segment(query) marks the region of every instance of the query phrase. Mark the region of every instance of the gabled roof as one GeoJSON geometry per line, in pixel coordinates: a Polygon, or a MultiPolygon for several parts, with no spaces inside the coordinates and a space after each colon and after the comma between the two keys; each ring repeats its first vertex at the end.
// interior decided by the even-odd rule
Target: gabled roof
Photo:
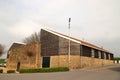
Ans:
{"type": "Polygon", "coordinates": [[[21,43],[13,43],[9,49],[8,51],[10,51],[12,49],[19,47],[26,44],[21,43]]]}
{"type": "Polygon", "coordinates": [[[95,45],[85,41],[81,40],[71,37],[68,36],[57,32],[49,29],[43,28],[42,29],[44,30],[54,34],[55,35],[62,37],[66,39],[70,39],[72,41],[80,44],[86,46],[99,50],[107,52],[109,52],[109,51],[95,45]]]}

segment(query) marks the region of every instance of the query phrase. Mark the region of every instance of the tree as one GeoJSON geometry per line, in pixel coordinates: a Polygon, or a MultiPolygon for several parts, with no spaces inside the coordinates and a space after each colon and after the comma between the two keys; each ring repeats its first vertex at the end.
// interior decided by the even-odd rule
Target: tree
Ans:
{"type": "Polygon", "coordinates": [[[120,57],[115,57],[114,60],[120,60],[120,57]]]}
{"type": "Polygon", "coordinates": [[[1,43],[0,45],[0,58],[3,54],[4,52],[4,47],[1,43]]]}
{"type": "Polygon", "coordinates": [[[28,37],[27,37],[22,41],[27,44],[36,43],[40,43],[40,32],[36,33],[37,32],[34,33],[28,37]]]}

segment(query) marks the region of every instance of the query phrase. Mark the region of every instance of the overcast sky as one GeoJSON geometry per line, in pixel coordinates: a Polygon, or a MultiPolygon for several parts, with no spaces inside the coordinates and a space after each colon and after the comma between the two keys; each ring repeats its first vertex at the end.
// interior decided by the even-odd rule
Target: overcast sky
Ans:
{"type": "Polygon", "coordinates": [[[110,51],[116,55],[114,56],[120,56],[120,0],[0,0],[0,43],[5,44],[7,49],[11,46],[13,42],[22,42],[23,39],[28,36],[35,32],[39,32],[42,27],[46,27],[64,34],[68,34],[68,18],[71,17],[71,36],[94,44],[104,48],[110,51]]]}

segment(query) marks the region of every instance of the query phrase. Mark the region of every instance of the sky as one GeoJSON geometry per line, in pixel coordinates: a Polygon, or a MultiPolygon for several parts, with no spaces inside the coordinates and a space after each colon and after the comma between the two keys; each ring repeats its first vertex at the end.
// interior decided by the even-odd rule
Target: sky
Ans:
{"type": "MultiPolygon", "coordinates": [[[[0,0],[0,43],[5,45],[6,47],[6,51],[11,46],[13,42],[22,42],[24,38],[30,36],[32,33],[41,31],[39,30],[44,27],[68,35],[68,19],[71,18],[71,23],[70,34],[71,36],[94,44],[100,47],[102,47],[112,52],[116,56],[120,56],[120,0],[0,0]]],[[[6,57],[6,54],[1,57],[6,57]]]]}

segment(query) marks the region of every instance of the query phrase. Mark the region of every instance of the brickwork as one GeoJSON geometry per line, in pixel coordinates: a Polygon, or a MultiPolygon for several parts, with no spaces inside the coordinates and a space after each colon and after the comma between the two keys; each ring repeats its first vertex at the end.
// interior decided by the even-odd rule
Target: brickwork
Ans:
{"type": "Polygon", "coordinates": [[[71,59],[70,64],[70,68],[75,69],[79,69],[80,67],[80,56],[76,55],[77,56],[71,56],[70,59],[71,59]]]}
{"type": "Polygon", "coordinates": [[[50,67],[58,67],[59,65],[59,56],[51,56],[50,59],[50,67]]]}
{"type": "Polygon", "coordinates": [[[36,68],[41,67],[42,61],[40,55],[41,57],[40,52],[40,44],[36,44],[38,43],[34,44],[25,45],[12,49],[11,49],[9,58],[7,60],[7,68],[10,69],[16,69],[17,67],[18,62],[20,62],[20,68],[36,68]],[[27,53],[27,51],[31,51],[33,53],[32,56],[28,56],[27,53]]]}
{"type": "MultiPolygon", "coordinates": [[[[86,68],[97,67],[109,65],[115,64],[113,62],[113,60],[108,60],[95,58],[89,57],[82,57],[82,58],[79,56],[75,55],[71,55],[70,58],[70,68],[73,69],[79,69],[82,65],[82,68],[86,68]],[[81,59],[81,64],[80,62],[81,59]]],[[[62,67],[60,66],[64,67],[68,67],[68,56],[66,55],[61,55],[57,56],[51,56],[50,65],[50,67],[59,67],[57,66],[62,67]]]]}
{"type": "MultiPolygon", "coordinates": [[[[88,57],[83,57],[83,55],[81,59],[81,56],[77,55],[71,55],[70,58],[70,68],[73,69],[77,69],[81,68],[82,65],[82,69],[83,68],[98,67],[108,65],[114,64],[112,60],[108,60],[96,58],[88,57]],[[81,62],[83,63],[80,63],[81,62]]],[[[21,66],[21,68],[42,68],[42,57],[37,57],[40,59],[37,59],[37,64],[36,61],[36,55],[35,55],[29,59],[29,58],[22,54],[20,58],[21,66]]],[[[50,67],[68,67],[68,55],[60,55],[58,56],[50,56],[50,67]]],[[[11,58],[13,59],[14,60],[8,59],[7,63],[7,67],[10,69],[16,69],[18,60],[18,57],[11,58]]],[[[11,55],[9,56],[11,57],[11,55]]]]}
{"type": "MultiPolygon", "coordinates": [[[[57,66],[62,67],[68,67],[68,56],[66,55],[60,55],[58,56],[51,56],[50,67],[59,67],[57,66]]],[[[76,55],[71,55],[70,58],[71,59],[70,64],[70,68],[75,69],[81,68],[80,67],[80,56],[76,55]]]]}
{"type": "Polygon", "coordinates": [[[90,67],[98,67],[107,65],[111,65],[114,64],[113,60],[108,60],[95,58],[87,57],[82,57],[82,66],[83,68],[90,67]]]}

